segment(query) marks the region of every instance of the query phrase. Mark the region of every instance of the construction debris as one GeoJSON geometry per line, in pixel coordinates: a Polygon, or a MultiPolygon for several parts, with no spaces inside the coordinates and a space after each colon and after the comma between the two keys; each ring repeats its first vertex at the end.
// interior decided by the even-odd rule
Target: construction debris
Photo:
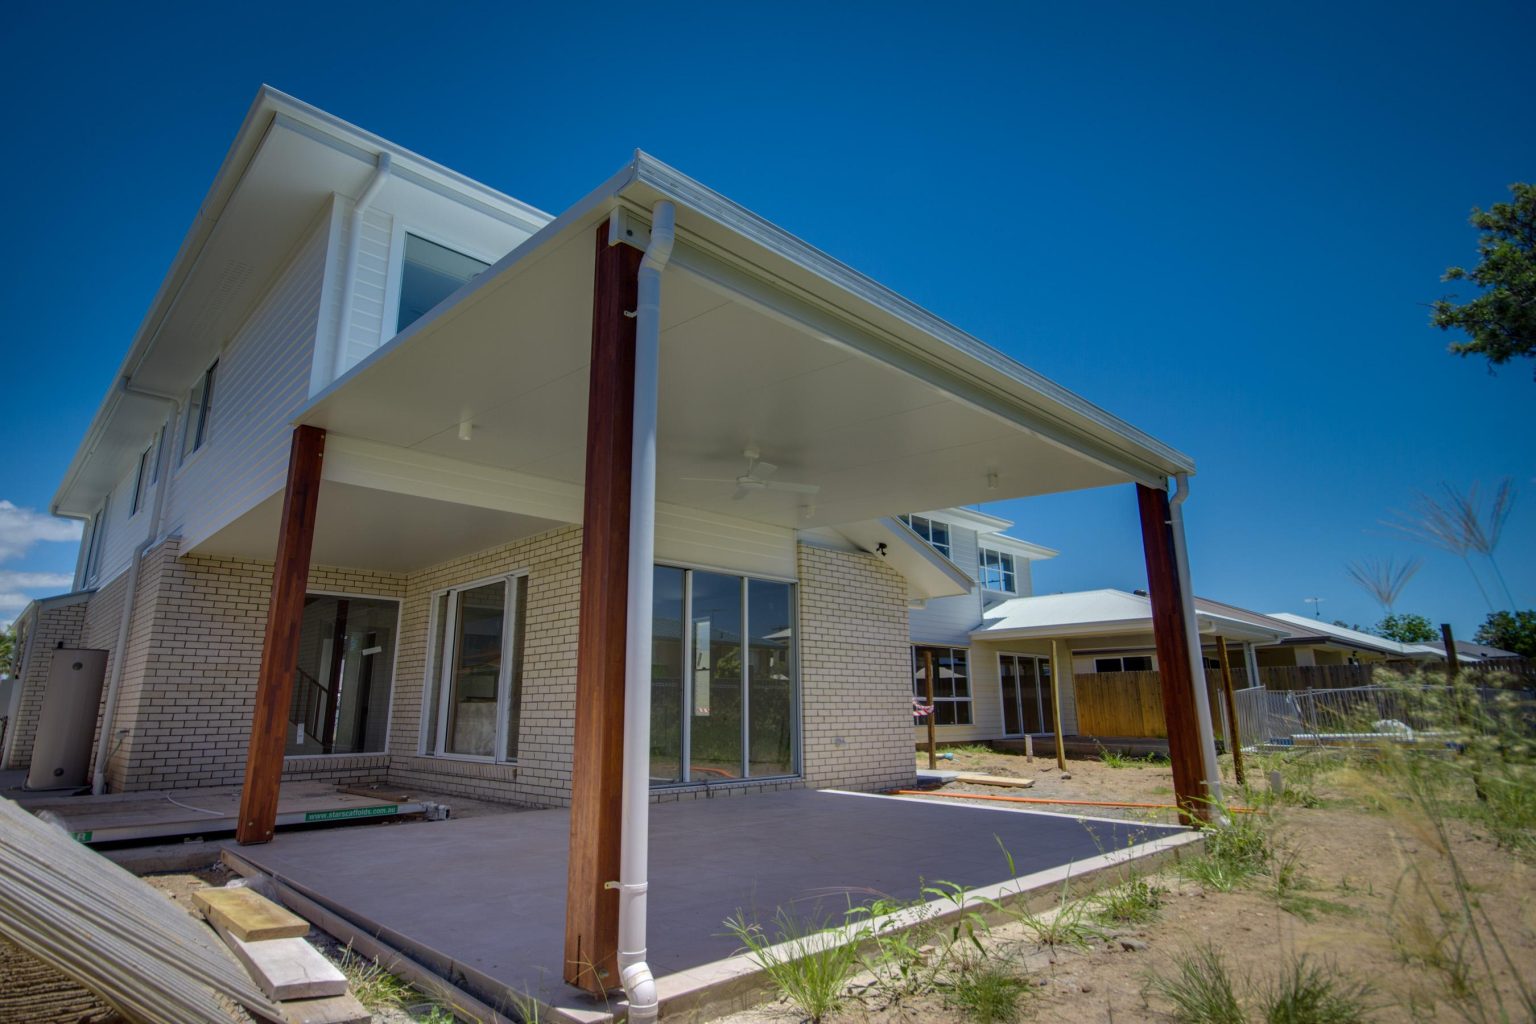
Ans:
{"type": "Polygon", "coordinates": [[[243,886],[201,889],[192,893],[193,902],[215,928],[246,942],[287,938],[301,938],[309,932],[308,922],[284,909],[251,888],[243,886]]]}
{"type": "Polygon", "coordinates": [[[180,1024],[227,1024],[244,1019],[241,1007],[264,1019],[281,1019],[279,1010],[219,947],[213,934],[139,879],[7,800],[0,798],[0,935],[90,990],[131,1021],[176,1021],[180,1024]]]}

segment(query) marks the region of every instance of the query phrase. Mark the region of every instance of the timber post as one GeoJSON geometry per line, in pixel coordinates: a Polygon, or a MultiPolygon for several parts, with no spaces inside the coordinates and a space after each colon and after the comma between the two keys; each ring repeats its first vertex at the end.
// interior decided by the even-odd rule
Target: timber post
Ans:
{"type": "Polygon", "coordinates": [[[936,713],[934,671],[935,667],[932,648],[924,649],[924,667],[926,683],[926,700],[929,710],[927,716],[927,743],[929,770],[937,770],[936,731],[936,713]]]}
{"type": "Polygon", "coordinates": [[[1053,726],[1058,769],[1065,773],[1067,769],[1064,748],[1064,738],[1061,720],[1061,696],[1060,679],[1062,672],[1062,660],[1060,654],[1060,640],[1053,638],[1051,644],[1050,668],[1052,687],[1053,726]]]}
{"type": "Polygon", "coordinates": [[[322,471],[326,431],[302,424],[294,429],[255,701],[236,834],[240,845],[266,843],[274,837],[287,728],[299,648],[322,471]]]}
{"type": "Polygon", "coordinates": [[[1195,677],[1185,617],[1185,604],[1177,569],[1167,490],[1136,484],[1159,671],[1176,801],[1183,824],[1194,824],[1197,818],[1207,822],[1216,816],[1211,793],[1206,792],[1204,759],[1195,699],[1195,677]]]}
{"type": "Polygon", "coordinates": [[[1225,638],[1218,634],[1216,641],[1227,722],[1228,741],[1232,752],[1236,782],[1240,787],[1245,785],[1245,772],[1236,707],[1228,645],[1225,638]]]}
{"type": "Polygon", "coordinates": [[[598,995],[618,986],[618,892],[606,886],[619,878],[621,847],[621,796],[623,772],[625,670],[634,401],[638,272],[643,253],[630,245],[610,245],[607,221],[597,228],[586,448],[577,674],[563,980],[598,995]]]}

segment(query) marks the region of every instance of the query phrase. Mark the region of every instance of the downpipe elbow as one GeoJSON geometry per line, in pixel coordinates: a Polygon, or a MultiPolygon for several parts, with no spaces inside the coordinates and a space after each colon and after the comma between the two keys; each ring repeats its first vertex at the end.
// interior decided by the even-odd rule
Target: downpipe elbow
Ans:
{"type": "Polygon", "coordinates": [[[631,1024],[650,1024],[658,1019],[659,1004],[656,983],[648,964],[643,960],[622,967],[620,973],[622,985],[629,1003],[627,1021],[631,1024]]]}

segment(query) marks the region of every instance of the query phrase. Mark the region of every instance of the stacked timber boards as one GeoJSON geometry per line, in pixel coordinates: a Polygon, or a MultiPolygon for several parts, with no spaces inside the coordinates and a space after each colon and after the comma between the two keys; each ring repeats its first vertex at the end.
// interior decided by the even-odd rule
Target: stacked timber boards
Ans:
{"type": "Polygon", "coordinates": [[[372,1019],[364,1007],[348,990],[347,978],[305,939],[309,929],[308,923],[245,885],[195,890],[191,899],[265,993],[278,1002],[288,1024],[356,1024],[372,1019]]]}

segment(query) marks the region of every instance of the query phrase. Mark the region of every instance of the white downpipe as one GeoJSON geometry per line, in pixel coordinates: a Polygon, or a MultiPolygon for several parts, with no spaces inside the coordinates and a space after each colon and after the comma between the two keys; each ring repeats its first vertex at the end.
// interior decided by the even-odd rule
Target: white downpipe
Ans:
{"type": "Polygon", "coordinates": [[[1200,642],[1194,597],[1191,585],[1182,510],[1182,506],[1189,494],[1188,475],[1182,472],[1175,475],[1177,490],[1170,500],[1170,521],[1177,575],[1180,588],[1195,692],[1195,702],[1208,798],[1213,801],[1218,813],[1223,805],[1219,767],[1216,752],[1202,647],[1200,642]]]}
{"type": "Polygon", "coordinates": [[[170,488],[172,475],[168,464],[166,446],[171,443],[181,411],[181,402],[174,397],[134,387],[127,377],[121,383],[121,391],[166,403],[169,413],[169,425],[162,430],[155,454],[159,467],[155,498],[145,537],[134,549],[125,580],[126,589],[117,637],[110,657],[111,666],[103,708],[91,788],[93,796],[105,793],[107,762],[111,753],[116,713],[126,661],[126,650],[136,599],[137,584],[144,555],[157,541],[166,495],[170,488]]]}
{"type": "Polygon", "coordinates": [[[392,161],[389,153],[381,152],[377,158],[376,167],[361,195],[354,201],[350,215],[350,224],[345,259],[345,266],[340,300],[340,313],[332,361],[332,379],[339,378],[345,369],[344,361],[352,324],[361,239],[365,215],[372,202],[390,174],[392,161]]]}
{"type": "Polygon", "coordinates": [[[638,287],[627,606],[621,841],[618,962],[622,984],[629,1003],[629,1024],[644,1024],[657,1020],[659,1004],[655,981],[647,961],[648,818],[650,803],[650,727],[652,614],[660,325],[661,275],[674,245],[675,211],[673,204],[662,200],[653,210],[650,240],[638,272],[638,287]]]}
{"type": "Polygon", "coordinates": [[[1248,687],[1254,687],[1262,685],[1256,654],[1255,644],[1251,641],[1244,644],[1244,658],[1248,676],[1248,687]]]}

